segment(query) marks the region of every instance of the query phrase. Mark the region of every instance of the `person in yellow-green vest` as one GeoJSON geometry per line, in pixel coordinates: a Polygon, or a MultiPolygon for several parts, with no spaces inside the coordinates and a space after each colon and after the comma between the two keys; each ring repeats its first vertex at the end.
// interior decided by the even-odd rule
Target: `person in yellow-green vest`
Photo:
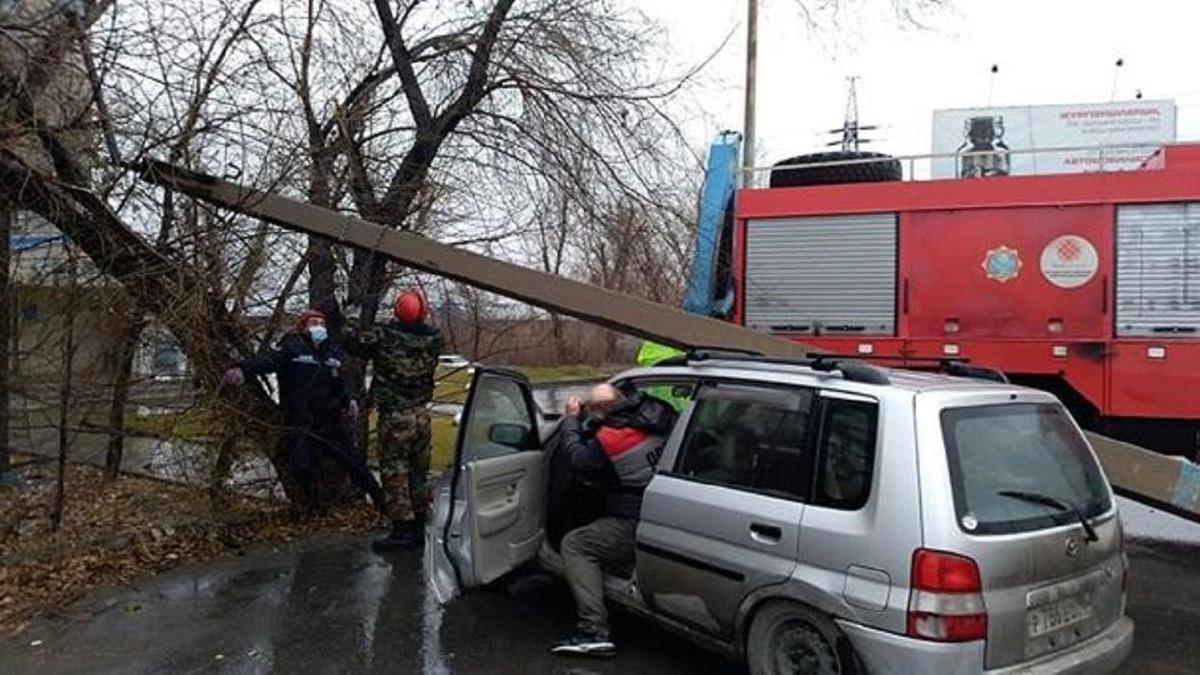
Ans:
{"type": "MultiPolygon", "coordinates": [[[[642,343],[636,358],[637,365],[643,367],[653,366],[667,359],[685,355],[686,352],[677,348],[664,345],[647,340],[642,343]]],[[[646,388],[645,393],[669,404],[679,413],[686,406],[688,398],[678,396],[673,393],[673,385],[662,385],[646,388]]]]}

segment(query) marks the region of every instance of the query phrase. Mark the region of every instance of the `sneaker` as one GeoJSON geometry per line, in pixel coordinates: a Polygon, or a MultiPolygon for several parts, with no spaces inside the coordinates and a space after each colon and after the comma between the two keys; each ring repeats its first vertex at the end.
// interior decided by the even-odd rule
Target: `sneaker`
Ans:
{"type": "Polygon", "coordinates": [[[550,650],[553,654],[590,656],[599,657],[609,657],[614,656],[616,652],[614,643],[609,638],[586,633],[577,633],[568,638],[553,644],[550,650]]]}

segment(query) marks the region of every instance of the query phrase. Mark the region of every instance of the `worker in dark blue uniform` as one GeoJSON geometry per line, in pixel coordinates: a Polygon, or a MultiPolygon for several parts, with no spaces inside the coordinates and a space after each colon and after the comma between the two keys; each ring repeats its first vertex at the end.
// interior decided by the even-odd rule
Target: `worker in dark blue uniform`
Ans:
{"type": "Polygon", "coordinates": [[[310,308],[302,314],[295,330],[285,333],[275,349],[243,361],[226,372],[225,382],[235,385],[243,384],[246,375],[255,376],[273,373],[277,374],[280,402],[285,417],[287,458],[308,496],[310,507],[320,509],[318,482],[321,454],[330,457],[345,470],[355,485],[367,493],[376,508],[386,514],[386,498],[382,488],[367,468],[363,455],[353,447],[343,416],[355,418],[359,411],[357,402],[349,396],[341,372],[344,356],[328,337],[324,314],[310,308]]]}

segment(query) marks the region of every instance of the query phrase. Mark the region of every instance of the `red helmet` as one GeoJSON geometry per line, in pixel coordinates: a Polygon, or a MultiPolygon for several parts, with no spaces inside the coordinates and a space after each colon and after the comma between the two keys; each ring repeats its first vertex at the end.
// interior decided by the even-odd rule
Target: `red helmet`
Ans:
{"type": "Polygon", "coordinates": [[[421,291],[410,289],[402,292],[396,298],[394,305],[394,316],[400,322],[406,324],[413,324],[421,322],[427,314],[427,303],[421,291]]]}

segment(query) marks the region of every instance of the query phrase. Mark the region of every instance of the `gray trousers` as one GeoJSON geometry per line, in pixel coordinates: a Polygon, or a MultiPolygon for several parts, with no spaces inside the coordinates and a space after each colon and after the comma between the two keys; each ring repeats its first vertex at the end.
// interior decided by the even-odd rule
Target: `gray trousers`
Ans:
{"type": "Polygon", "coordinates": [[[608,615],[605,604],[603,584],[603,565],[629,566],[634,561],[637,520],[632,519],[604,517],[590,524],[571,531],[562,540],[561,548],[567,580],[575,599],[577,609],[579,630],[605,639],[609,637],[608,615]]]}

